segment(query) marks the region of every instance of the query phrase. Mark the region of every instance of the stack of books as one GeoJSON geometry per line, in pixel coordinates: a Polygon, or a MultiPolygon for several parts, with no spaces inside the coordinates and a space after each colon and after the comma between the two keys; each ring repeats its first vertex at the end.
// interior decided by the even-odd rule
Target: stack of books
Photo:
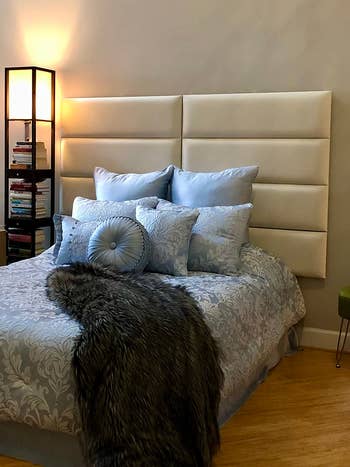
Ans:
{"type": "Polygon", "coordinates": [[[37,255],[41,253],[45,250],[45,242],[46,242],[44,230],[42,229],[37,229],[35,235],[35,254],[37,255]]]}
{"type": "MultiPolygon", "coordinates": [[[[24,141],[18,141],[12,149],[10,169],[32,169],[32,142],[24,141]]],[[[48,169],[49,167],[47,159],[47,153],[44,142],[36,142],[36,169],[48,169]]]]}
{"type": "Polygon", "coordinates": [[[49,201],[50,199],[50,181],[46,180],[32,184],[31,182],[24,179],[12,179],[10,185],[9,199],[10,217],[29,219],[32,219],[32,194],[35,193],[35,219],[50,217],[49,201]]]}
{"type": "MultiPolygon", "coordinates": [[[[32,235],[28,233],[21,229],[9,228],[8,231],[8,251],[10,256],[14,256],[22,258],[29,258],[31,255],[32,240],[32,235]]],[[[35,255],[42,253],[45,249],[45,232],[41,229],[37,229],[35,233],[35,255]]]]}
{"type": "Polygon", "coordinates": [[[47,180],[35,183],[36,187],[36,218],[43,218],[50,217],[50,182],[51,181],[47,180]]]}

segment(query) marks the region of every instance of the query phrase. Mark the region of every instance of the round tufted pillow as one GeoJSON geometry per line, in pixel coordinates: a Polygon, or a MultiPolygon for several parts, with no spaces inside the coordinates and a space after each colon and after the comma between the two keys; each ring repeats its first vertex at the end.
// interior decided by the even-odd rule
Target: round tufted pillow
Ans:
{"type": "Polygon", "coordinates": [[[97,227],[91,236],[88,247],[88,261],[95,262],[108,266],[114,266],[119,272],[142,272],[149,260],[150,244],[147,232],[139,222],[128,217],[119,216],[105,220],[102,224],[97,227]]]}

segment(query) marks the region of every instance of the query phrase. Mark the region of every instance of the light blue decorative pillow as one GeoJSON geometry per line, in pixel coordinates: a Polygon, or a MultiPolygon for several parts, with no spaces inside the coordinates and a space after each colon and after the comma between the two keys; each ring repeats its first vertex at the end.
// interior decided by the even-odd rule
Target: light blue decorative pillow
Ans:
{"type": "Polygon", "coordinates": [[[72,217],[82,222],[87,222],[97,220],[104,220],[113,217],[122,216],[134,219],[136,218],[136,206],[140,205],[153,208],[158,204],[158,197],[148,197],[135,200],[121,201],[106,201],[92,200],[81,197],[76,197],[73,204],[72,217]]]}
{"type": "Polygon", "coordinates": [[[62,230],[62,242],[56,260],[56,264],[60,265],[65,264],[70,264],[76,262],[82,262],[87,261],[87,251],[90,238],[95,229],[101,224],[101,221],[81,222],[69,216],[61,216],[62,230]]]}
{"type": "MultiPolygon", "coordinates": [[[[158,201],[158,197],[149,197],[133,200],[120,202],[114,201],[102,201],[92,200],[81,197],[76,197],[73,204],[72,218],[73,218],[82,222],[88,222],[97,220],[101,221],[111,217],[123,216],[135,219],[136,217],[136,206],[140,205],[152,208],[156,207],[158,201]]],[[[63,235],[62,230],[62,219],[67,216],[59,214],[55,214],[53,218],[55,229],[56,238],[55,239],[55,245],[53,254],[56,258],[60,249],[63,235]]]]}
{"type": "Polygon", "coordinates": [[[54,247],[53,256],[56,258],[58,254],[62,241],[63,237],[62,230],[62,219],[64,216],[60,214],[55,213],[53,217],[53,221],[55,230],[55,243],[54,247]]]}
{"type": "Polygon", "coordinates": [[[187,267],[189,244],[193,226],[199,214],[199,210],[156,210],[143,207],[137,205],[136,212],[136,218],[145,228],[149,235],[151,248],[150,259],[147,268],[149,271],[175,275],[187,275],[187,267]]]}
{"type": "Polygon", "coordinates": [[[96,167],[94,173],[96,196],[97,200],[122,201],[139,199],[139,198],[156,196],[159,198],[166,198],[168,191],[168,184],[173,172],[173,166],[170,166],[163,170],[141,174],[130,173],[128,174],[119,174],[111,172],[103,168],[96,167]]]}
{"type": "Polygon", "coordinates": [[[249,166],[229,169],[219,172],[192,172],[183,170],[175,167],[171,182],[171,201],[176,204],[194,208],[199,207],[238,205],[247,203],[251,201],[252,183],[257,175],[258,171],[258,166],[249,166]]]}
{"type": "Polygon", "coordinates": [[[94,230],[88,245],[88,260],[92,262],[96,262],[106,266],[112,266],[120,272],[142,272],[149,260],[150,248],[150,244],[147,232],[140,223],[128,217],[117,217],[106,220],[94,230]]]}
{"type": "MultiPolygon", "coordinates": [[[[199,216],[192,230],[192,234],[189,248],[188,269],[196,271],[203,271],[223,274],[236,273],[240,266],[240,254],[241,248],[246,240],[246,233],[253,204],[248,203],[243,205],[229,206],[203,207],[198,208],[199,216]]],[[[160,199],[156,210],[177,210],[181,209],[185,212],[191,209],[184,207],[180,207],[172,203],[160,199]]]]}

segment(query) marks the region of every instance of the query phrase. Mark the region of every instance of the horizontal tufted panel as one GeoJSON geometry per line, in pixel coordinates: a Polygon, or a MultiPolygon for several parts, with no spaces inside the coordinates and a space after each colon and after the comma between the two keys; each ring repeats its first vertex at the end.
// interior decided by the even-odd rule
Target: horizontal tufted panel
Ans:
{"type": "Polygon", "coordinates": [[[259,165],[259,170],[257,182],[268,183],[313,184],[328,184],[329,158],[329,139],[323,139],[211,139],[202,138],[198,139],[183,139],[183,169],[197,171],[208,171],[223,170],[228,168],[249,165],[259,165]]]}
{"type": "Polygon", "coordinates": [[[134,138],[138,137],[180,138],[181,132],[182,96],[150,96],[148,97],[117,97],[95,98],[67,98],[63,100],[62,109],[62,137],[111,137],[134,138]]]}
{"type": "Polygon", "coordinates": [[[93,178],[64,177],[61,177],[60,181],[59,194],[59,198],[60,212],[63,214],[70,215],[72,211],[73,202],[76,196],[79,196],[91,199],[95,199],[95,189],[94,182],[93,178]]]}
{"type": "Polygon", "coordinates": [[[74,177],[76,176],[91,177],[95,166],[100,166],[112,171],[120,173],[136,172],[140,173],[150,171],[161,170],[170,164],[181,165],[181,139],[128,139],[84,138],[68,138],[61,141],[61,148],[63,156],[61,159],[61,175],[74,177]]]}
{"type": "Polygon", "coordinates": [[[328,186],[304,185],[254,184],[252,201],[254,206],[250,226],[283,229],[325,231],[327,230],[328,209],[328,186]]]}
{"type": "Polygon", "coordinates": [[[282,259],[291,269],[296,275],[307,277],[322,278],[326,278],[326,256],[327,234],[323,232],[299,231],[270,229],[250,228],[250,238],[251,242],[259,246],[265,250],[282,259]]]}
{"type": "Polygon", "coordinates": [[[233,94],[193,95],[183,96],[183,134],[184,138],[326,138],[330,137],[330,113],[331,93],[326,91],[304,92],[249,93],[233,94]]]}

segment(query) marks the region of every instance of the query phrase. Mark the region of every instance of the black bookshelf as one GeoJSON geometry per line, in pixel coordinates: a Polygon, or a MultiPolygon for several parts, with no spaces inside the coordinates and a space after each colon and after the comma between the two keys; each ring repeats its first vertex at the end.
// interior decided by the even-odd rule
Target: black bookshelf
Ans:
{"type": "Polygon", "coordinates": [[[54,212],[55,190],[55,71],[39,67],[13,67],[5,69],[5,228],[7,232],[7,246],[6,251],[8,263],[35,256],[38,251],[38,236],[42,241],[42,245],[48,246],[54,243],[54,231],[52,216],[54,212]],[[16,98],[16,87],[12,84],[17,75],[30,78],[31,104],[31,112],[22,118],[18,114],[19,110],[16,106],[16,116],[10,108],[16,98]],[[47,151],[47,168],[40,167],[39,161],[38,144],[43,145],[47,151]],[[37,110],[37,101],[42,106],[43,98],[50,99],[49,106],[37,110]],[[27,164],[19,163],[14,159],[19,154],[28,158],[27,164]],[[45,132],[45,143],[36,138],[45,132]],[[45,80],[46,90],[44,94],[40,80],[45,80]],[[44,118],[38,113],[49,112],[44,118]],[[19,185],[25,186],[24,191],[19,190],[19,185]],[[18,136],[18,131],[22,132],[22,136],[18,136]],[[43,190],[47,190],[46,185],[50,188],[42,194],[43,190]]]}

